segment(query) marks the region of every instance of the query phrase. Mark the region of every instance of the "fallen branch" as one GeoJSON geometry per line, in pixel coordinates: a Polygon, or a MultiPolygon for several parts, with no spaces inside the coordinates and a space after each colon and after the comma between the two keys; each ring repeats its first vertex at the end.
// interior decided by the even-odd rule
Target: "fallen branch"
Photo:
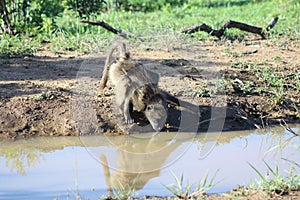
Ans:
{"type": "Polygon", "coordinates": [[[96,25],[100,26],[109,31],[113,33],[121,36],[122,37],[126,39],[130,38],[134,38],[134,36],[129,34],[124,31],[120,30],[118,30],[114,28],[105,22],[103,21],[99,21],[93,22],[85,20],[81,20],[82,23],[88,23],[90,25],[96,25]]]}
{"type": "Polygon", "coordinates": [[[272,29],[276,24],[278,21],[278,17],[276,17],[271,20],[271,22],[266,26],[265,30],[264,28],[254,26],[239,22],[231,20],[230,20],[227,22],[217,30],[215,30],[206,24],[205,23],[191,27],[181,30],[181,33],[191,34],[199,31],[203,31],[206,32],[211,35],[214,36],[218,37],[219,39],[223,36],[226,29],[232,28],[236,28],[241,30],[244,31],[256,34],[259,34],[264,40],[268,35],[268,31],[272,29]]]}
{"type": "Polygon", "coordinates": [[[211,35],[219,38],[224,34],[219,30],[215,30],[213,29],[209,26],[204,23],[200,25],[198,25],[191,27],[181,30],[181,33],[185,33],[190,34],[200,31],[202,31],[206,32],[211,35]]]}
{"type": "MultiPolygon", "coordinates": [[[[202,31],[206,32],[211,35],[219,38],[219,39],[223,36],[226,29],[232,28],[236,28],[241,30],[244,31],[256,34],[258,34],[264,39],[266,39],[268,35],[268,31],[272,29],[276,24],[278,21],[278,17],[274,17],[268,24],[265,29],[263,28],[254,26],[239,22],[231,20],[230,20],[220,27],[220,29],[216,30],[212,28],[208,25],[204,23],[200,25],[193,26],[182,30],[179,32],[183,33],[190,34],[200,31],[202,31]]],[[[90,25],[96,25],[100,26],[109,31],[122,37],[126,39],[133,38],[138,38],[133,35],[129,34],[122,30],[118,30],[114,28],[105,22],[103,21],[98,21],[94,22],[85,20],[81,20],[82,23],[86,23],[90,25]]]]}

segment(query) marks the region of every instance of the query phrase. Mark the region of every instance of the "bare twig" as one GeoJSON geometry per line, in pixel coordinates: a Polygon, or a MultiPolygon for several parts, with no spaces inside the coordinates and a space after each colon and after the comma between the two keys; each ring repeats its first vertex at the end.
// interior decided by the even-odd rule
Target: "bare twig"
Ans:
{"type": "Polygon", "coordinates": [[[206,32],[211,35],[214,36],[218,37],[219,39],[223,36],[226,29],[232,28],[236,28],[241,30],[244,31],[260,35],[264,40],[268,35],[268,31],[273,28],[276,24],[278,20],[278,17],[276,17],[271,20],[271,21],[266,27],[265,29],[261,27],[258,27],[243,23],[231,20],[230,20],[221,26],[220,29],[216,30],[212,29],[211,27],[204,23],[200,25],[198,25],[181,30],[181,33],[185,33],[190,34],[194,33],[198,31],[202,31],[206,32]]]}
{"type": "Polygon", "coordinates": [[[124,38],[126,39],[130,38],[134,38],[134,36],[125,32],[126,31],[118,30],[116,29],[111,26],[105,22],[103,21],[98,21],[94,22],[86,20],[81,20],[82,23],[88,23],[90,25],[96,25],[100,26],[109,31],[115,34],[119,35],[124,38]]]}
{"type": "Polygon", "coordinates": [[[248,51],[242,52],[242,55],[249,55],[254,54],[258,52],[258,50],[251,50],[253,51],[248,51]]]}

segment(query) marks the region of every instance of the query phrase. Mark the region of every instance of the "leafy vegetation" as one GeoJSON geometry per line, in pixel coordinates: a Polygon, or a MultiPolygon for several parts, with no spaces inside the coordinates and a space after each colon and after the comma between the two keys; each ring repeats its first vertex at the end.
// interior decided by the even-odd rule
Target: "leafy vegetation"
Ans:
{"type": "MultiPolygon", "coordinates": [[[[53,51],[67,50],[85,52],[89,52],[100,46],[105,47],[113,37],[113,34],[108,32],[100,27],[86,25],[80,22],[81,19],[99,20],[103,20],[116,28],[125,30],[133,34],[138,37],[151,37],[156,36],[157,40],[162,35],[174,32],[177,34],[180,29],[204,22],[215,28],[219,27],[226,21],[230,19],[248,23],[264,27],[270,20],[273,16],[279,16],[279,22],[271,32],[271,38],[277,39],[273,41],[281,44],[285,41],[278,39],[283,37],[287,39],[299,40],[300,36],[300,18],[299,14],[300,4],[297,0],[282,1],[284,0],[269,1],[249,0],[226,0],[222,1],[214,0],[207,1],[185,0],[162,0],[155,2],[147,0],[140,1],[134,0],[109,0],[103,1],[87,0],[89,1],[75,0],[53,1],[31,0],[7,1],[1,0],[6,3],[5,7],[8,12],[4,12],[2,4],[0,11],[0,15],[2,23],[0,37],[2,42],[10,45],[0,45],[0,55],[3,57],[33,55],[40,47],[53,49],[53,51]],[[5,21],[5,16],[8,16],[11,29],[13,29],[11,36],[6,36],[9,32],[5,21]],[[11,41],[24,41],[25,37],[27,42],[15,42],[11,45],[11,41]]],[[[228,30],[226,33],[234,38],[242,38],[248,34],[238,30],[228,30]]],[[[195,39],[204,39],[210,37],[205,33],[198,32],[193,35],[195,39]]]]}

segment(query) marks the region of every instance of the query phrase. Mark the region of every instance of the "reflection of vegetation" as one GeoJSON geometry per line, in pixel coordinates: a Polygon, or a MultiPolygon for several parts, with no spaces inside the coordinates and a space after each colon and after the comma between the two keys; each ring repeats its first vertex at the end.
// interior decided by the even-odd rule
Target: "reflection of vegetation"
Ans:
{"type": "Polygon", "coordinates": [[[211,188],[214,184],[213,183],[218,171],[217,171],[209,181],[208,177],[208,173],[206,173],[205,177],[201,180],[200,181],[196,187],[194,186],[196,185],[195,183],[191,184],[187,183],[185,185],[183,176],[182,174],[180,179],[175,175],[173,174],[176,184],[166,185],[164,185],[167,190],[168,190],[174,195],[180,199],[192,199],[197,198],[197,199],[205,194],[205,192],[211,188]]]}
{"type": "Polygon", "coordinates": [[[15,171],[23,175],[27,174],[26,173],[26,169],[33,166],[41,160],[41,154],[38,150],[34,149],[29,149],[15,148],[11,147],[13,148],[1,149],[0,150],[0,156],[4,156],[6,160],[6,167],[10,167],[12,172],[15,171]]]}

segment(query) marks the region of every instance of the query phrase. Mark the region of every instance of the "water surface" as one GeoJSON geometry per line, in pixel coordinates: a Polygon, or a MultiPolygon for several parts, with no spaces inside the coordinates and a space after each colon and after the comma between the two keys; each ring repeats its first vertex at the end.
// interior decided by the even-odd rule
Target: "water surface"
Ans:
{"type": "MultiPolygon", "coordinates": [[[[102,195],[106,195],[109,187],[120,189],[120,185],[129,188],[135,187],[135,196],[154,195],[172,195],[163,185],[175,184],[174,175],[180,178],[181,174],[188,183],[197,183],[208,174],[210,178],[216,173],[215,186],[207,192],[214,193],[225,192],[240,185],[247,185],[252,181],[258,179],[258,175],[250,168],[249,163],[256,167],[263,174],[268,172],[264,161],[274,168],[278,166],[281,174],[286,175],[291,165],[286,159],[300,163],[300,138],[286,131],[281,126],[267,130],[258,130],[200,134],[196,135],[189,133],[161,133],[153,135],[147,134],[128,136],[107,137],[103,136],[81,137],[33,138],[25,140],[9,141],[0,141],[0,199],[75,199],[78,195],[85,199],[97,199],[102,195]]],[[[299,133],[299,125],[292,129],[299,133]]],[[[299,173],[300,169],[294,168],[299,173]]]]}

